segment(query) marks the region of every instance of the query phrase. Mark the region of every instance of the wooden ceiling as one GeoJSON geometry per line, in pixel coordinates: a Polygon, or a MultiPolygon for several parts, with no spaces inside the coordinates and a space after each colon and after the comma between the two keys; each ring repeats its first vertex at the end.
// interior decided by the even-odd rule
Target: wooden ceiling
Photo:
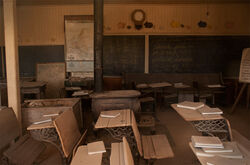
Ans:
{"type": "MultiPolygon", "coordinates": [[[[104,3],[109,4],[180,4],[199,3],[250,3],[250,0],[104,0],[104,3]]],[[[92,4],[93,2],[93,0],[16,0],[18,5],[47,5],[74,4],[92,4]]]]}
{"type": "MultiPolygon", "coordinates": [[[[250,3],[250,0],[104,0],[104,3],[107,4],[190,4],[211,3],[250,3]]],[[[17,1],[17,5],[60,5],[79,4],[92,4],[93,2],[93,0],[15,0],[17,1]]],[[[0,5],[2,4],[2,0],[0,0],[0,5]]]]}

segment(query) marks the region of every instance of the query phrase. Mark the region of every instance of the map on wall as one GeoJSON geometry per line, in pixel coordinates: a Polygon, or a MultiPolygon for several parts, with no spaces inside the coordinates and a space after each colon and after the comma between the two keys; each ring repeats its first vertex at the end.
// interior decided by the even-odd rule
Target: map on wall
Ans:
{"type": "Polygon", "coordinates": [[[92,22],[66,21],[65,25],[66,49],[66,60],[93,60],[93,47],[94,43],[93,39],[94,37],[94,33],[93,28],[94,30],[94,25],[92,22]]]}
{"type": "Polygon", "coordinates": [[[239,81],[245,83],[250,83],[250,48],[245,48],[242,53],[242,56],[240,68],[239,81]]]}
{"type": "Polygon", "coordinates": [[[94,63],[94,29],[93,16],[66,16],[65,19],[65,50],[66,72],[69,72],[71,76],[73,76],[77,74],[78,77],[93,77],[94,71],[94,67],[93,69],[94,63]]]}

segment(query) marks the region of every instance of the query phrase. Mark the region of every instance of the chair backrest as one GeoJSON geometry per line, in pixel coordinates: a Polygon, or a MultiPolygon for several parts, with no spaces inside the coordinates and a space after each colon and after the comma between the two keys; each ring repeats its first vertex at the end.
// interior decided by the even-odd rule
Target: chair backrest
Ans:
{"type": "Polygon", "coordinates": [[[17,138],[20,134],[21,132],[19,124],[14,112],[12,108],[2,108],[4,109],[0,109],[0,150],[1,150],[5,147],[11,142],[17,138]]]}
{"type": "Polygon", "coordinates": [[[110,164],[111,165],[134,165],[134,161],[133,158],[129,145],[125,137],[123,137],[123,142],[117,143],[112,143],[111,146],[110,164]]]}
{"type": "Polygon", "coordinates": [[[143,157],[142,145],[140,132],[139,132],[136,121],[133,111],[131,111],[132,124],[132,128],[135,138],[137,145],[138,151],[141,157],[142,155],[143,157]]]}
{"type": "Polygon", "coordinates": [[[76,119],[72,110],[69,110],[65,111],[53,121],[55,126],[61,142],[63,151],[65,155],[65,157],[69,157],[72,153],[75,146],[78,142],[81,137],[81,134],[78,127],[76,119]]]}

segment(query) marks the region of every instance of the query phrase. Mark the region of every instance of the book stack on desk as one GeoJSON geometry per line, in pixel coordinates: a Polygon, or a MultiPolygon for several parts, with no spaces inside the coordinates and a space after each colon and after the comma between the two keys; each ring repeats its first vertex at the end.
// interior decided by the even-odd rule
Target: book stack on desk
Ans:
{"type": "Polygon", "coordinates": [[[205,107],[203,107],[197,110],[203,115],[216,115],[223,114],[223,111],[218,108],[211,108],[207,106],[205,107]]]}
{"type": "Polygon", "coordinates": [[[195,102],[185,101],[180,103],[179,104],[178,102],[177,107],[182,108],[193,110],[196,110],[200,108],[204,107],[204,103],[200,102],[195,102]]]}
{"type": "Polygon", "coordinates": [[[234,142],[224,142],[222,143],[220,139],[217,137],[196,136],[192,136],[191,140],[192,142],[192,146],[197,156],[206,157],[216,157],[232,159],[241,159],[244,157],[238,148],[236,143],[234,142]]]}
{"type": "Polygon", "coordinates": [[[194,147],[205,148],[218,148],[222,149],[224,148],[223,144],[219,138],[217,137],[200,136],[199,136],[192,136],[191,140],[194,147]]]}

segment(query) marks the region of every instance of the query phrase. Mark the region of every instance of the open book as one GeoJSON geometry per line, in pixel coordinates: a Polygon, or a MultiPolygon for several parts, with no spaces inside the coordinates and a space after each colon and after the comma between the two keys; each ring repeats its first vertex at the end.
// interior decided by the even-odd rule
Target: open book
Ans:
{"type": "Polygon", "coordinates": [[[204,107],[204,103],[199,102],[195,102],[185,101],[177,104],[177,107],[182,108],[191,109],[192,110],[196,110],[200,108],[204,107]]]}
{"type": "Polygon", "coordinates": [[[224,142],[223,145],[224,145],[224,149],[213,148],[213,149],[204,148],[196,150],[196,155],[198,156],[209,157],[213,157],[215,156],[224,158],[237,159],[241,159],[244,157],[238,148],[236,143],[234,142],[224,142]]]}

